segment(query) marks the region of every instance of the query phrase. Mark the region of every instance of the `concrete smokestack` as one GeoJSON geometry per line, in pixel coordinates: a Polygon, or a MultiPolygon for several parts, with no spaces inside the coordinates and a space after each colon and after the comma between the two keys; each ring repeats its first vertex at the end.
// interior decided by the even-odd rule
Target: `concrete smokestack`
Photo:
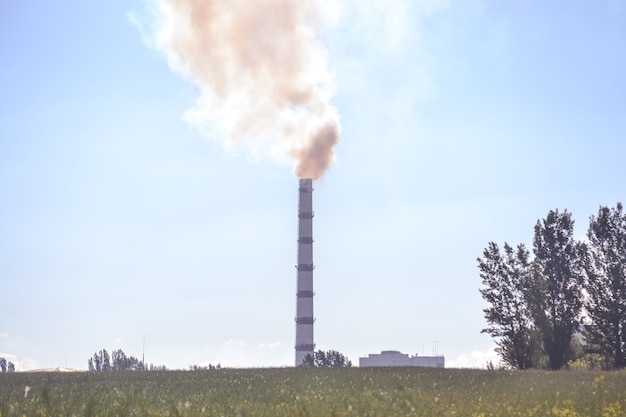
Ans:
{"type": "Polygon", "coordinates": [[[313,277],[313,247],[312,222],[313,218],[312,201],[312,178],[299,179],[298,233],[297,274],[296,337],[295,350],[295,366],[300,366],[308,354],[313,356],[315,348],[314,338],[313,277]]]}

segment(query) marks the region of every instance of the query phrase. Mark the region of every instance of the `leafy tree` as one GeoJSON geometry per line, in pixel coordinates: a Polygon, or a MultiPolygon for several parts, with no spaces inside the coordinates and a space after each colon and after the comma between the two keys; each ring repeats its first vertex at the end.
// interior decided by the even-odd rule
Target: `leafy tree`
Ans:
{"type": "Polygon", "coordinates": [[[314,367],[315,365],[315,352],[313,355],[309,354],[307,354],[303,360],[303,363],[299,366],[305,366],[314,367]]]}
{"type": "Polygon", "coordinates": [[[527,305],[527,299],[525,289],[528,284],[530,271],[529,252],[523,244],[518,245],[516,251],[505,242],[503,255],[496,243],[490,242],[483,253],[483,258],[477,259],[483,286],[480,292],[482,296],[491,306],[483,310],[489,326],[481,331],[496,338],[497,352],[506,365],[519,369],[527,369],[535,366],[537,362],[539,347],[538,335],[532,323],[531,315],[527,305]]]}
{"type": "Polygon", "coordinates": [[[110,357],[108,353],[104,348],[98,352],[94,353],[93,357],[88,360],[88,367],[89,371],[102,371],[147,370],[165,370],[166,366],[156,366],[151,364],[148,368],[144,363],[144,362],[133,356],[128,356],[120,349],[113,351],[110,357]]]}
{"type": "Polygon", "coordinates": [[[117,350],[112,352],[111,356],[112,362],[112,369],[115,370],[126,370],[128,366],[128,358],[124,352],[120,349],[117,350]]]}
{"type": "Polygon", "coordinates": [[[339,352],[335,350],[330,350],[326,352],[327,362],[329,362],[331,367],[352,367],[352,362],[345,356],[339,352]]]}
{"type": "Polygon", "coordinates": [[[88,359],[88,367],[90,371],[107,371],[111,370],[110,357],[106,349],[103,349],[98,352],[94,353],[93,358],[88,359]]]}
{"type": "Polygon", "coordinates": [[[189,370],[191,371],[208,370],[216,370],[221,369],[221,364],[217,363],[219,364],[215,365],[209,364],[205,366],[195,364],[189,366],[189,370]]]}
{"type": "Polygon", "coordinates": [[[532,278],[529,283],[529,299],[535,325],[541,332],[544,350],[549,359],[549,367],[554,370],[558,370],[564,365],[573,334],[579,328],[582,305],[582,294],[583,272],[581,265],[582,245],[574,241],[573,236],[574,221],[567,209],[562,213],[557,210],[549,212],[545,219],[536,221],[533,249],[535,255],[532,278]]]}
{"type": "Polygon", "coordinates": [[[15,372],[15,367],[13,363],[9,361],[7,361],[4,357],[0,357],[0,372],[3,373],[11,372],[15,372]]]}
{"type": "Polygon", "coordinates": [[[587,336],[591,345],[597,346],[600,354],[609,359],[612,365],[617,368],[626,368],[626,217],[621,203],[617,203],[616,208],[600,207],[597,216],[591,216],[587,236],[589,241],[584,264],[586,275],[584,286],[588,296],[585,303],[585,308],[592,323],[587,328],[587,336]]]}
{"type": "Polygon", "coordinates": [[[104,349],[100,351],[100,356],[102,359],[102,371],[110,371],[111,369],[110,361],[110,357],[108,353],[105,349],[104,349]]]}
{"type": "Polygon", "coordinates": [[[303,366],[324,367],[352,367],[352,362],[345,356],[339,352],[335,350],[329,350],[325,352],[321,350],[316,350],[313,355],[307,354],[303,361],[303,366]]]}
{"type": "Polygon", "coordinates": [[[98,359],[97,355],[93,355],[95,356],[87,361],[87,367],[90,373],[91,372],[101,371],[100,364],[98,361],[98,359]]]}
{"type": "Polygon", "coordinates": [[[112,352],[112,370],[119,370],[117,371],[126,370],[144,370],[144,365],[142,361],[133,356],[128,356],[120,349],[112,352]]]}
{"type": "Polygon", "coordinates": [[[12,361],[8,361],[4,358],[0,357],[0,372],[4,373],[7,372],[15,372],[15,364],[14,366],[12,361]]]}

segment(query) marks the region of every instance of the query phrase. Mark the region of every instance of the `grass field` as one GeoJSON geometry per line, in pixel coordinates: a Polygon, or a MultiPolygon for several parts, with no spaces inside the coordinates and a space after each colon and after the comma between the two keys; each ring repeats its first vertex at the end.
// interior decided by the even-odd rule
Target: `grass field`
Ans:
{"type": "Polygon", "coordinates": [[[473,417],[538,416],[596,416],[609,417],[626,416],[626,372],[567,372],[396,368],[286,369],[226,369],[202,371],[67,373],[24,373],[0,374],[0,417],[63,416],[355,416],[469,416],[473,417]]]}

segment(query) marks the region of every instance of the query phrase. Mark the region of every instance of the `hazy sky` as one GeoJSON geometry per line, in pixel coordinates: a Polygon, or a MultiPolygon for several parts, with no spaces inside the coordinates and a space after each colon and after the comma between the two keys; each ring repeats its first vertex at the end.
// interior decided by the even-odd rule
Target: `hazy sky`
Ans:
{"type": "MultiPolygon", "coordinates": [[[[626,1],[393,0],[324,1],[327,24],[319,29],[327,49],[327,66],[336,90],[331,100],[339,115],[342,135],[334,165],[314,186],[314,228],[316,347],[339,350],[357,364],[359,356],[391,349],[414,354],[445,354],[448,366],[481,366],[494,355],[492,338],[479,332],[485,325],[476,259],[489,241],[532,244],[533,225],[552,209],[567,209],[574,214],[576,236],[584,237],[589,216],[624,199],[626,141],[626,1]]],[[[86,369],[89,356],[102,347],[140,357],[145,336],[145,361],[175,369],[209,363],[227,366],[292,366],[294,357],[296,269],[297,183],[292,167],[227,151],[182,118],[200,96],[198,86],[171,70],[163,53],[150,46],[150,4],[137,0],[29,2],[4,0],[0,4],[0,352],[21,370],[62,366],[86,369]]]]}

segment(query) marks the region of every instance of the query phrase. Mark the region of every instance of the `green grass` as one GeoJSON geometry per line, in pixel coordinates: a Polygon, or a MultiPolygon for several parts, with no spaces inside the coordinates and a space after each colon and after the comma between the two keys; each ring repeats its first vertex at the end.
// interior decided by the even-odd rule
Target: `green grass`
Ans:
{"type": "Polygon", "coordinates": [[[201,371],[121,372],[69,374],[57,373],[26,373],[0,374],[0,417],[27,416],[332,416],[466,416],[472,417],[539,416],[575,417],[590,416],[610,417],[626,416],[626,372],[581,372],[503,371],[403,368],[286,369],[228,369],[201,371]],[[31,388],[25,399],[25,386],[31,388]]]}

